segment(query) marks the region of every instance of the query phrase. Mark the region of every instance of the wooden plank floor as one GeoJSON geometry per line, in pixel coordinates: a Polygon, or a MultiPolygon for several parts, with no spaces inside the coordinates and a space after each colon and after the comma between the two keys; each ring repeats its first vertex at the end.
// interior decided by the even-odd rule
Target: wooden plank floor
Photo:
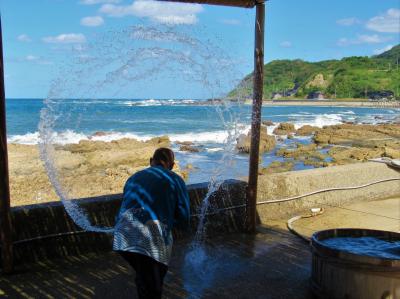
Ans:
{"type": "MultiPolygon", "coordinates": [[[[203,247],[193,247],[190,242],[176,242],[172,261],[165,281],[164,298],[312,298],[308,288],[310,273],[311,256],[307,245],[286,231],[275,228],[259,227],[257,235],[233,234],[207,240],[203,247]]],[[[134,273],[118,255],[109,252],[99,255],[87,255],[60,260],[49,261],[19,268],[15,274],[0,276],[0,297],[7,298],[136,298],[134,279],[134,273]]]]}

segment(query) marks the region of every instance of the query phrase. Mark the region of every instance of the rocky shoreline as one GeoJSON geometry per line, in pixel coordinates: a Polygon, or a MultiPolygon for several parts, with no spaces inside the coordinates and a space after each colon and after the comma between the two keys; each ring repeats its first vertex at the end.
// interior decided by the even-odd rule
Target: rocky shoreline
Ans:
{"type": "MultiPolygon", "coordinates": [[[[289,147],[282,147],[275,151],[276,156],[286,158],[283,162],[274,161],[267,167],[260,167],[260,175],[269,173],[289,171],[293,169],[295,162],[300,162],[306,165],[317,167],[324,167],[368,161],[370,159],[386,157],[392,159],[400,159],[400,124],[380,124],[376,125],[358,124],[344,124],[329,126],[325,126],[322,128],[305,125],[296,130],[293,124],[289,123],[281,123],[274,130],[272,135],[261,134],[260,147],[261,153],[275,150],[276,141],[285,138],[293,139],[296,137],[302,137],[306,136],[310,137],[310,143],[306,144],[299,142],[295,142],[289,147]],[[273,146],[266,147],[266,143],[273,146]]],[[[247,135],[239,135],[237,147],[238,151],[244,153],[248,153],[250,145],[250,133],[247,135]]],[[[266,127],[275,125],[267,120],[261,128],[262,132],[266,132],[266,127]]]]}
{"type": "MultiPolygon", "coordinates": [[[[55,146],[54,157],[54,165],[59,175],[61,185],[66,194],[71,198],[78,198],[120,193],[127,179],[134,173],[148,166],[149,160],[156,148],[163,147],[170,147],[171,143],[167,136],[162,136],[144,142],[127,138],[109,142],[83,140],[76,144],[68,144],[64,146],[55,146]]],[[[38,145],[8,144],[10,180],[11,204],[13,206],[47,202],[59,199],[47,175],[43,162],[40,158],[38,145]]],[[[184,177],[186,172],[180,170],[178,161],[174,170],[184,177]]]]}
{"type": "MultiPolygon", "coordinates": [[[[315,167],[326,167],[367,161],[373,158],[386,157],[394,159],[400,159],[400,124],[380,124],[376,125],[358,124],[344,124],[332,126],[326,126],[322,128],[306,126],[296,129],[292,123],[282,123],[277,126],[271,122],[265,121],[261,129],[260,153],[271,153],[284,162],[274,161],[266,167],[260,167],[260,175],[279,172],[291,171],[296,163],[301,163],[315,167]],[[286,138],[293,139],[291,145],[284,147],[280,146],[286,138]],[[297,137],[308,136],[310,143],[300,142],[297,137]],[[269,126],[275,126],[274,135],[266,133],[269,126]]],[[[141,141],[126,138],[109,142],[88,140],[83,140],[76,144],[71,144],[55,146],[55,166],[59,175],[62,180],[61,185],[70,198],[79,198],[110,194],[121,193],[124,183],[130,175],[148,166],[150,157],[157,147],[171,147],[171,142],[168,136],[162,136],[145,141],[141,141]]],[[[8,144],[10,177],[11,206],[41,203],[59,199],[48,178],[43,162],[40,158],[38,145],[8,144]]],[[[248,154],[250,149],[250,133],[238,137],[236,148],[238,152],[248,154]]],[[[190,142],[177,143],[179,150],[196,153],[203,149],[197,145],[190,142]]],[[[192,164],[179,167],[179,160],[175,169],[182,177],[187,178],[191,171],[196,171],[192,164]]]]}

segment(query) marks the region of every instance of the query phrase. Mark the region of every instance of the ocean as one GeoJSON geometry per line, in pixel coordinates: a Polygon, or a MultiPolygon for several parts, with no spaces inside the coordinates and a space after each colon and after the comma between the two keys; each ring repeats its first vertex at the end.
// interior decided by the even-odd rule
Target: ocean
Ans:
{"type": "MultiPolygon", "coordinates": [[[[213,175],[219,179],[245,177],[248,171],[248,155],[238,153],[233,150],[235,137],[239,134],[248,132],[251,120],[251,106],[238,104],[229,102],[225,105],[214,105],[206,101],[184,100],[116,100],[70,100],[61,100],[52,106],[56,120],[52,128],[56,133],[55,142],[61,144],[75,143],[87,139],[109,141],[127,137],[142,140],[147,140],[155,136],[168,135],[176,152],[176,157],[182,169],[190,163],[192,169],[189,175],[188,183],[208,182],[213,175]],[[191,141],[201,150],[196,153],[180,151],[177,142],[191,141]],[[104,132],[101,136],[93,136],[97,132],[104,132]],[[226,144],[227,139],[234,141],[226,144]]],[[[262,120],[270,120],[276,124],[267,128],[270,134],[279,122],[291,122],[298,128],[306,124],[321,127],[327,125],[339,124],[348,121],[359,123],[375,123],[390,122],[400,114],[399,109],[387,108],[301,106],[269,106],[262,109],[262,120]]],[[[35,144],[39,142],[39,132],[40,112],[45,106],[43,99],[6,99],[8,143],[35,144]]],[[[311,137],[296,137],[292,139],[284,139],[279,142],[277,148],[291,146],[294,142],[308,143],[311,137]]],[[[276,160],[283,162],[283,158],[274,156],[276,151],[264,154],[262,162],[264,166],[276,160]]],[[[296,163],[295,170],[311,168],[300,163],[296,163]]]]}

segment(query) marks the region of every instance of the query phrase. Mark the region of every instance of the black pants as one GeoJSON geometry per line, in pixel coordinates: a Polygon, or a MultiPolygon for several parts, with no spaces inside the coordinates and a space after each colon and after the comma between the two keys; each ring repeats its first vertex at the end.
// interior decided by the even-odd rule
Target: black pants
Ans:
{"type": "Polygon", "coordinates": [[[122,251],[117,252],[133,267],[136,272],[136,277],[135,279],[138,295],[140,299],[154,299],[161,298],[162,293],[163,281],[168,269],[167,266],[147,256],[138,253],[122,251]]]}

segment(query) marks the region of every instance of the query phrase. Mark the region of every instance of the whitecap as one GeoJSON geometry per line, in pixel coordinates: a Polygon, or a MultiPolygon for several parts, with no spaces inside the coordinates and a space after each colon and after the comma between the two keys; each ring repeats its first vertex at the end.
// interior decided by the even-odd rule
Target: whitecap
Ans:
{"type": "Polygon", "coordinates": [[[29,133],[22,135],[12,135],[7,138],[8,139],[7,142],[10,143],[25,144],[29,145],[33,145],[38,144],[39,138],[39,132],[35,132],[33,133],[29,132],[29,133]]]}
{"type": "MultiPolygon", "coordinates": [[[[146,141],[157,136],[147,135],[138,135],[133,133],[111,132],[105,132],[104,135],[99,136],[87,135],[83,133],[76,132],[72,130],[66,130],[61,132],[54,132],[51,137],[52,143],[61,145],[70,144],[76,144],[83,140],[101,141],[108,142],[121,139],[126,138],[134,139],[142,141],[146,141]]],[[[31,145],[35,145],[39,143],[40,139],[39,132],[32,133],[28,133],[23,135],[13,135],[8,138],[8,143],[14,143],[31,145]]]]}
{"type": "Polygon", "coordinates": [[[224,131],[220,130],[222,131],[206,132],[191,132],[179,134],[173,134],[169,135],[171,141],[176,142],[186,142],[184,141],[200,142],[205,143],[203,142],[218,143],[223,143],[228,139],[229,135],[227,131],[224,131]]]}
{"type": "Polygon", "coordinates": [[[216,147],[218,148],[205,148],[206,151],[211,153],[213,152],[217,152],[224,151],[224,149],[220,147],[216,147]]]}
{"type": "Polygon", "coordinates": [[[295,122],[294,124],[296,129],[297,129],[305,125],[309,125],[319,127],[321,128],[325,126],[336,125],[343,123],[343,119],[341,115],[339,114],[321,114],[316,116],[314,119],[310,119],[309,121],[305,121],[295,122]]]}
{"type": "Polygon", "coordinates": [[[140,106],[144,107],[151,106],[182,106],[194,104],[197,102],[194,100],[176,100],[170,99],[162,100],[148,99],[146,100],[134,100],[118,101],[117,103],[121,105],[132,106],[140,106]]]}
{"type": "Polygon", "coordinates": [[[357,114],[353,111],[350,110],[346,111],[340,111],[337,113],[342,114],[348,114],[353,115],[357,114]]]}

